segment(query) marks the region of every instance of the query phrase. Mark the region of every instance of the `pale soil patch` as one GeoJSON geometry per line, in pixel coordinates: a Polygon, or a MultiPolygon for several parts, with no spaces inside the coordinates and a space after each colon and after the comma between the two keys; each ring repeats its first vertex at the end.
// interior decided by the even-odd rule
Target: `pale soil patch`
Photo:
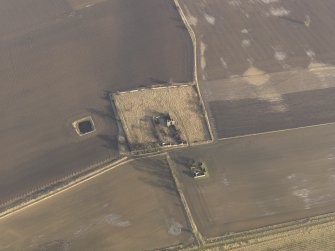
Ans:
{"type": "Polygon", "coordinates": [[[176,128],[180,130],[180,135],[183,141],[190,143],[199,142],[209,140],[209,136],[206,123],[200,103],[199,97],[193,86],[188,85],[178,86],[162,87],[151,89],[145,89],[113,94],[113,98],[118,112],[126,133],[129,145],[142,145],[158,143],[152,127],[152,117],[161,113],[169,113],[172,119],[176,120],[176,128]]]}
{"type": "Polygon", "coordinates": [[[104,2],[107,0],[68,0],[69,3],[74,10],[79,10],[85,8],[87,8],[102,2],[104,2]]]}
{"type": "Polygon", "coordinates": [[[266,83],[270,78],[270,76],[263,71],[253,66],[251,66],[243,75],[247,81],[249,83],[256,86],[260,86],[266,83]]]}
{"type": "Polygon", "coordinates": [[[206,13],[205,12],[204,17],[209,24],[214,25],[215,23],[215,17],[212,16],[206,13]]]}
{"type": "Polygon", "coordinates": [[[206,67],[207,63],[206,64],[205,52],[207,48],[206,44],[205,43],[201,41],[200,43],[200,47],[201,61],[201,69],[204,71],[206,67]]]}
{"type": "Polygon", "coordinates": [[[309,65],[308,67],[309,71],[315,72],[325,70],[334,70],[335,67],[333,66],[318,62],[312,61],[309,65]]]}
{"type": "Polygon", "coordinates": [[[267,74],[263,77],[264,72],[258,73],[259,75],[249,75],[250,73],[257,72],[257,69],[249,70],[245,72],[243,77],[235,77],[225,80],[221,79],[207,82],[202,84],[203,94],[207,101],[231,100],[250,99],[257,99],[273,101],[279,101],[283,95],[307,91],[317,90],[335,87],[335,68],[334,66],[312,61],[307,69],[294,70],[278,73],[267,74]],[[265,84],[261,85],[262,81],[265,84]],[[264,81],[268,79],[265,83],[264,81]]]}
{"type": "Polygon", "coordinates": [[[286,53],[281,51],[275,51],[275,52],[274,56],[277,61],[284,61],[287,57],[286,53]]]}
{"type": "Polygon", "coordinates": [[[242,39],[241,46],[244,48],[246,48],[250,46],[251,44],[250,40],[246,39],[244,39],[243,41],[242,39]]]}
{"type": "Polygon", "coordinates": [[[198,21],[198,20],[195,16],[194,17],[186,6],[184,6],[186,13],[187,18],[190,24],[190,25],[195,26],[197,25],[198,21]]]}
{"type": "Polygon", "coordinates": [[[290,13],[291,12],[283,7],[279,7],[281,8],[271,8],[270,11],[273,17],[274,16],[279,16],[277,17],[284,16],[288,16],[290,13]]]}

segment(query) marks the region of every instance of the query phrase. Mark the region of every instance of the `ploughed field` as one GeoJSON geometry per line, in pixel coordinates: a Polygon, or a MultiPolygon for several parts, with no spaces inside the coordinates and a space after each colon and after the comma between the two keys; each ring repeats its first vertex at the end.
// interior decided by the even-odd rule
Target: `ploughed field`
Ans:
{"type": "Polygon", "coordinates": [[[188,245],[193,244],[193,238],[165,157],[161,156],[142,160],[137,160],[120,166],[73,188],[4,218],[0,222],[0,250],[20,251],[25,250],[131,250],[152,250],[169,246],[188,245]]]}
{"type": "Polygon", "coordinates": [[[113,159],[118,157],[117,142],[117,126],[113,117],[108,94],[120,90],[128,90],[142,85],[163,84],[170,81],[183,82],[192,81],[192,47],[189,37],[172,3],[164,0],[112,0],[108,1],[64,0],[57,1],[49,0],[6,0],[1,2],[0,15],[0,81],[1,85],[0,102],[0,114],[2,119],[0,126],[0,157],[1,161],[0,174],[0,203],[18,195],[108,158],[113,159]],[[71,123],[91,115],[95,128],[95,132],[79,137],[71,123]]]}
{"type": "Polygon", "coordinates": [[[335,73],[334,65],[335,61],[335,18],[333,14],[335,10],[335,2],[331,0],[320,1],[308,0],[302,1],[268,0],[252,1],[232,1],[212,0],[204,1],[180,0],[184,12],[197,37],[197,61],[200,86],[212,125],[218,138],[224,138],[249,134],[334,122],[335,118],[333,92],[335,73]]]}
{"type": "Polygon", "coordinates": [[[329,125],[283,132],[232,139],[227,139],[214,144],[173,151],[172,156],[177,165],[177,175],[196,223],[200,232],[206,237],[215,237],[230,233],[243,231],[304,218],[334,211],[335,207],[335,187],[334,183],[335,171],[334,167],[335,155],[335,125],[329,125]],[[193,179],[188,166],[189,160],[205,161],[210,178],[204,179],[193,179]]]}

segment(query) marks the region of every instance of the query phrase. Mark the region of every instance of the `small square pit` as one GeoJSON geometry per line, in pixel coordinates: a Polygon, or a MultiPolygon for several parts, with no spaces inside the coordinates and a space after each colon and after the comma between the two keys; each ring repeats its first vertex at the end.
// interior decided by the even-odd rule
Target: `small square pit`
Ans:
{"type": "Polygon", "coordinates": [[[95,130],[95,126],[92,117],[88,116],[88,117],[83,118],[79,120],[73,122],[72,124],[74,128],[79,136],[82,136],[93,133],[95,130]]]}

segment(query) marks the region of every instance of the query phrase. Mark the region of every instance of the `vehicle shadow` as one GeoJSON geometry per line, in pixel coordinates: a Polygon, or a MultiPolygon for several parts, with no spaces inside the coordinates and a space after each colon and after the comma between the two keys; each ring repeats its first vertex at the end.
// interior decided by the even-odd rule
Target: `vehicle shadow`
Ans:
{"type": "Polygon", "coordinates": [[[177,191],[171,172],[167,162],[164,158],[159,158],[148,158],[141,160],[140,159],[136,165],[134,165],[134,169],[138,170],[141,174],[138,178],[143,182],[151,186],[162,189],[167,192],[171,195],[176,196],[177,191]]]}

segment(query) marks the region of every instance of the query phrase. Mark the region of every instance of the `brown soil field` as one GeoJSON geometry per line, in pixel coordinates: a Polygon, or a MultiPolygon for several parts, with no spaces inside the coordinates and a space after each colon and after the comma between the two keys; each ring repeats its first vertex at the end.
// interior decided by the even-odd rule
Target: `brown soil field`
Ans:
{"type": "Polygon", "coordinates": [[[0,219],[0,251],[67,250],[122,250],[126,251],[149,250],[171,246],[192,244],[193,238],[165,157],[157,157],[138,160],[119,166],[101,175],[22,210],[0,219]]]}
{"type": "Polygon", "coordinates": [[[213,0],[200,1],[186,0],[179,0],[180,4],[187,19],[194,31],[197,41],[197,66],[200,90],[204,101],[215,138],[223,138],[326,123],[335,121],[334,105],[333,92],[330,88],[334,87],[335,41],[334,33],[335,19],[333,14],[335,10],[335,2],[331,0],[319,1],[310,0],[300,1],[287,1],[283,0],[267,1],[247,1],[235,0],[231,1],[213,0]]]}
{"type": "Polygon", "coordinates": [[[205,141],[210,139],[206,123],[200,103],[199,97],[193,85],[182,85],[180,86],[161,87],[150,89],[143,89],[127,92],[117,93],[113,95],[114,101],[127,136],[128,141],[130,145],[143,145],[158,142],[154,134],[152,126],[152,117],[160,113],[169,113],[172,119],[176,120],[176,126],[180,131],[180,135],[182,139],[190,144],[205,141]]]}
{"type": "Polygon", "coordinates": [[[335,31],[335,19],[333,14],[335,10],[335,4],[333,0],[316,1],[312,0],[294,1],[277,0],[273,1],[213,0],[200,1],[188,0],[179,0],[184,12],[197,37],[198,43],[198,63],[199,79],[204,80],[214,80],[239,76],[266,73],[280,72],[295,69],[308,68],[312,61],[334,65],[335,61],[335,39],[333,35],[335,31]],[[308,17],[311,21],[309,25],[304,24],[308,17]]]}
{"type": "Polygon", "coordinates": [[[193,50],[189,36],[182,23],[172,1],[158,0],[89,0],[3,0],[0,9],[0,114],[1,118],[0,131],[0,203],[18,195],[47,184],[105,159],[118,157],[117,138],[117,127],[113,115],[108,94],[115,91],[132,89],[144,85],[167,82],[172,79],[177,82],[192,82],[193,64],[193,50]],[[92,134],[79,137],[72,126],[74,121],[89,116],[93,118],[96,131],[92,134]],[[82,4],[86,4],[84,8],[79,8],[82,4]]]}
{"type": "Polygon", "coordinates": [[[171,152],[171,156],[177,165],[176,172],[187,201],[199,230],[205,238],[216,237],[231,233],[236,233],[258,228],[332,212],[335,208],[335,174],[334,166],[335,124],[301,129],[282,132],[223,140],[213,144],[175,150],[171,152]],[[209,174],[208,179],[195,180],[190,174],[187,164],[192,159],[206,162],[209,174]]]}

